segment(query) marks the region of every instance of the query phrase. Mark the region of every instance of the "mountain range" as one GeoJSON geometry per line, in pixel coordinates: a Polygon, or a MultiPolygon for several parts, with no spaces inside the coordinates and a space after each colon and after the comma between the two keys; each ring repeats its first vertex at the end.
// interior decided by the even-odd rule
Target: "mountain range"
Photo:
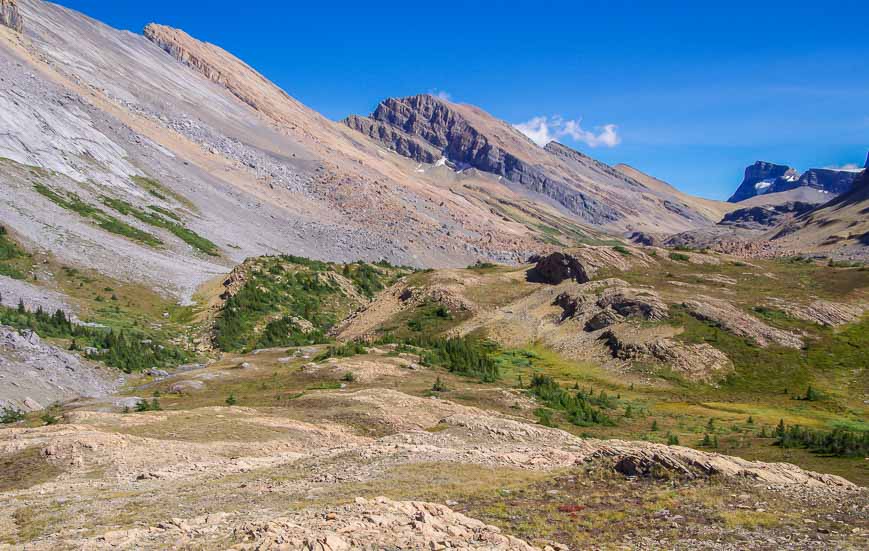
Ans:
{"type": "MultiPolygon", "coordinates": [[[[0,90],[2,107],[1,171],[9,189],[0,202],[3,219],[30,242],[39,244],[71,263],[94,267],[121,278],[143,281],[188,298],[199,283],[249,256],[281,251],[332,260],[379,259],[416,266],[456,266],[482,259],[516,262],[549,245],[599,241],[634,233],[675,234],[714,226],[733,206],[689,196],[629,166],[612,167],[556,142],[539,147],[514,128],[479,108],[424,95],[383,100],[369,117],[352,115],[340,122],[332,122],[291,97],[244,62],[215,45],[201,42],[177,29],[151,24],[139,35],[116,30],[76,12],[38,0],[3,2],[2,60],[4,77],[0,90]],[[178,219],[172,222],[214,244],[212,254],[205,254],[173,233],[106,205],[121,200],[140,210],[169,209],[178,219]],[[72,195],[101,213],[82,218],[36,187],[72,195]],[[107,230],[106,218],[120,215],[126,225],[155,236],[152,243],[107,230]],[[128,261],[114,262],[119,250],[128,261]]],[[[786,168],[760,163],[751,168],[734,199],[749,195],[743,189],[777,192],[791,185],[839,193],[850,185],[854,174],[812,169],[800,177],[786,168]],[[775,177],[768,189],[757,186],[775,177]]]]}
{"type": "Polygon", "coordinates": [[[869,533],[869,424],[869,170],[808,169],[757,161],[729,201],[700,199],[627,163],[609,165],[556,140],[540,146],[514,126],[477,107],[426,94],[385,98],[370,112],[332,121],[302,103],[230,52],[167,26],[151,23],[140,34],[115,29],[80,13],[42,0],[0,0],[0,502],[0,548],[55,549],[490,549],[504,551],[567,551],[571,549],[860,549],[869,533]]]}
{"type": "MultiPolygon", "coordinates": [[[[780,200],[784,193],[793,190],[803,194],[798,197],[809,202],[822,203],[829,201],[832,196],[848,192],[852,187],[861,170],[857,169],[844,169],[812,168],[801,174],[793,168],[763,161],[759,161],[746,168],[743,181],[728,201],[734,203],[755,197],[768,195],[772,197],[764,197],[762,201],[775,202],[775,196],[780,200]]],[[[798,194],[790,194],[789,197],[796,198],[798,194]]]]}

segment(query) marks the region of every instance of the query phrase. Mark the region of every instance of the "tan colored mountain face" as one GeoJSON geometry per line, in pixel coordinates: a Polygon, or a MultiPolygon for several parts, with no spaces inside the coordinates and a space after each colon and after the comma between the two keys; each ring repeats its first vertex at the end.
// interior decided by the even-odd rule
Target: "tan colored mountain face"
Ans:
{"type": "Polygon", "coordinates": [[[864,170],[862,174],[856,179],[852,190],[815,209],[776,229],[769,236],[782,245],[825,254],[835,253],[838,257],[855,259],[865,261],[869,258],[869,204],[869,170],[864,170]]]}
{"type": "Polygon", "coordinates": [[[424,166],[383,149],[378,143],[325,118],[290,97],[243,62],[218,47],[197,41],[182,31],[156,25],[146,28],[147,38],[115,30],[65,8],[36,0],[17,1],[26,32],[22,35],[0,26],[0,64],[6,80],[0,86],[4,117],[0,117],[0,156],[6,158],[0,169],[10,189],[0,200],[0,216],[27,239],[44,244],[65,262],[94,268],[119,278],[142,281],[187,297],[198,284],[249,256],[282,252],[332,260],[379,259],[420,266],[457,266],[486,258],[514,263],[552,242],[551,231],[566,232],[562,241],[592,234],[557,207],[523,191],[503,186],[492,176],[473,171],[461,174],[444,167],[424,166]],[[221,254],[206,258],[170,233],[103,206],[106,197],[121,199],[141,209],[160,208],[179,212],[181,224],[216,244],[221,254]],[[155,234],[162,246],[149,246],[103,230],[96,223],[56,204],[33,188],[37,184],[72,193],[132,226],[155,234]],[[164,189],[159,198],[131,176],[156,180],[164,189]],[[28,173],[30,166],[48,171],[36,181],[28,173]]]}
{"type": "Polygon", "coordinates": [[[718,201],[697,197],[681,192],[668,183],[653,177],[635,168],[625,164],[619,164],[612,167],[654,191],[674,196],[687,205],[696,210],[709,219],[719,221],[727,213],[736,209],[735,205],[722,201],[718,201]]]}

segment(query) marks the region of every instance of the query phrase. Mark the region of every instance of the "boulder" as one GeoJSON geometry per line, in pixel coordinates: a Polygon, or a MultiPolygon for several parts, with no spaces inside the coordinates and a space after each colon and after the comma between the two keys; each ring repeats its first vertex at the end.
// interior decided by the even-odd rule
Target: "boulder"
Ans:
{"type": "Polygon", "coordinates": [[[37,411],[43,409],[43,407],[40,403],[33,399],[29,397],[25,397],[22,403],[25,409],[29,411],[37,411]]]}
{"type": "Polygon", "coordinates": [[[162,379],[168,377],[169,373],[165,370],[160,369],[153,367],[148,369],[143,372],[145,375],[153,377],[157,379],[162,379]]]}
{"type": "Polygon", "coordinates": [[[590,280],[589,271],[576,257],[560,252],[554,252],[544,257],[534,256],[529,260],[536,263],[535,267],[528,271],[528,277],[529,281],[546,283],[555,285],[567,280],[574,280],[580,283],[585,283],[590,280]]]}
{"type": "Polygon", "coordinates": [[[612,309],[607,308],[594,315],[585,325],[585,330],[590,332],[602,329],[623,321],[623,317],[612,309]]]}

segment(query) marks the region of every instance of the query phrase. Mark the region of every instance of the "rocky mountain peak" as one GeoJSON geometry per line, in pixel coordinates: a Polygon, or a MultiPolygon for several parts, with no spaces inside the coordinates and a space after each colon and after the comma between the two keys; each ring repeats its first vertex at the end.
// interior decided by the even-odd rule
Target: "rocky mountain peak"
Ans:
{"type": "Polygon", "coordinates": [[[779,180],[796,182],[799,178],[799,173],[794,169],[788,166],[762,161],[757,161],[745,169],[744,178],[737,190],[727,201],[732,202],[738,202],[762,194],[769,193],[779,180]]]}
{"type": "Polygon", "coordinates": [[[427,94],[401,98],[388,98],[381,102],[369,117],[352,115],[343,121],[345,125],[364,134],[397,153],[421,163],[444,164],[460,172],[470,167],[517,185],[513,187],[544,196],[591,225],[622,229],[642,223],[641,218],[653,212],[662,219],[669,219],[674,227],[692,227],[704,222],[703,217],[672,197],[657,198],[642,184],[607,165],[559,143],[550,143],[544,148],[539,147],[512,126],[471,105],[453,103],[427,94]]]}
{"type": "Polygon", "coordinates": [[[4,25],[18,32],[23,32],[23,19],[20,13],[16,0],[0,0],[0,24],[4,25]]]}
{"type": "Polygon", "coordinates": [[[812,168],[801,174],[791,167],[762,161],[758,161],[746,168],[744,180],[728,202],[739,202],[756,196],[783,192],[799,188],[817,190],[819,199],[824,202],[829,198],[830,194],[837,195],[848,192],[853,186],[854,181],[859,173],[852,170],[844,170],[825,168],[812,168]]]}

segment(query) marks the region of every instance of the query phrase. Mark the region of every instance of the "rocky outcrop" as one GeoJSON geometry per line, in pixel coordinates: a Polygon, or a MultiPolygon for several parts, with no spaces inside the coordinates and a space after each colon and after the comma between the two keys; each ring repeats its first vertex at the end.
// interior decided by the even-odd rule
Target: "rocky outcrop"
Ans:
{"type": "Polygon", "coordinates": [[[430,144],[392,126],[370,118],[353,115],[344,120],[346,125],[380,142],[387,144],[398,154],[426,163],[434,163],[442,157],[441,151],[430,144]]]}
{"type": "Polygon", "coordinates": [[[418,95],[405,98],[389,98],[380,103],[370,117],[351,116],[343,121],[347,126],[377,138],[396,151],[419,162],[430,162],[442,156],[456,165],[468,166],[516,180],[521,180],[521,174],[529,171],[519,159],[489,142],[488,138],[448,103],[429,95],[418,95]],[[404,147],[402,141],[412,141],[415,145],[411,147],[404,147]],[[441,153],[435,158],[434,151],[441,153]]]}
{"type": "Polygon", "coordinates": [[[569,292],[565,292],[556,297],[554,304],[562,309],[561,321],[571,319],[583,324],[585,332],[593,332],[630,320],[660,321],[668,317],[668,308],[656,292],[643,288],[632,288],[624,281],[617,279],[608,279],[595,281],[569,292]]]}
{"type": "Polygon", "coordinates": [[[150,23],[143,30],[144,36],[176,59],[213,82],[223,86],[237,98],[251,107],[279,121],[289,121],[295,116],[309,117],[314,114],[245,63],[216,46],[198,41],[183,31],[166,26],[150,23]]]}
{"type": "Polygon", "coordinates": [[[772,307],[780,309],[793,317],[828,327],[833,327],[843,325],[857,321],[864,312],[864,307],[858,304],[845,304],[822,300],[817,300],[807,305],[794,304],[782,300],[772,301],[772,307]]]}
{"type": "Polygon", "coordinates": [[[687,344],[670,337],[655,335],[654,330],[647,331],[630,328],[612,328],[604,332],[601,337],[616,358],[632,362],[641,361],[653,361],[664,365],[680,376],[690,381],[710,383],[733,371],[733,364],[725,354],[709,344],[687,344]]]}
{"type": "Polygon", "coordinates": [[[791,348],[801,348],[803,344],[802,338],[798,335],[769,326],[758,319],[742,311],[726,301],[705,296],[701,296],[694,300],[685,301],[683,304],[693,316],[701,320],[710,322],[735,335],[752,339],[763,348],[773,344],[791,348]]]}
{"type": "Polygon", "coordinates": [[[624,317],[618,313],[611,309],[605,309],[592,316],[586,323],[584,329],[589,332],[595,331],[614,325],[623,321],[624,317]]]}
{"type": "Polygon", "coordinates": [[[495,551],[534,551],[539,549],[511,536],[502,534],[500,529],[453,511],[445,505],[414,501],[394,501],[384,496],[369,500],[357,497],[353,504],[342,506],[326,514],[311,511],[265,521],[248,523],[234,530],[238,539],[248,541],[238,549],[264,549],[279,545],[294,549],[345,551],[353,549],[487,549],[495,551]]]}
{"type": "Polygon", "coordinates": [[[587,283],[590,279],[589,271],[576,257],[560,252],[556,252],[543,257],[531,257],[530,262],[536,262],[535,267],[528,271],[528,279],[532,281],[546,283],[555,285],[567,280],[574,280],[580,283],[587,283]]]}
{"type": "Polygon", "coordinates": [[[799,178],[799,173],[794,169],[785,165],[780,165],[763,161],[758,161],[745,169],[744,179],[736,191],[728,200],[730,202],[738,202],[754,196],[770,192],[774,185],[781,180],[796,182],[799,178]]]}
{"type": "Polygon", "coordinates": [[[659,321],[667,318],[669,312],[667,306],[656,292],[649,289],[641,289],[626,287],[606,288],[597,300],[597,306],[605,309],[608,308],[627,318],[643,319],[649,321],[659,321]]]}
{"type": "Polygon", "coordinates": [[[104,396],[115,389],[123,379],[116,370],[105,368],[45,342],[33,331],[19,331],[6,326],[0,326],[0,407],[6,406],[24,410],[34,410],[41,409],[59,401],[64,401],[80,397],[95,397],[104,396]]]}
{"type": "Polygon", "coordinates": [[[24,23],[17,4],[15,0],[0,0],[0,24],[4,25],[20,33],[23,32],[23,27],[24,23]]]}
{"type": "Polygon", "coordinates": [[[719,225],[724,226],[730,226],[748,229],[761,229],[773,227],[792,217],[801,215],[813,209],[817,205],[801,202],[787,202],[782,204],[770,206],[757,206],[734,210],[724,216],[719,225]]]}
{"type": "Polygon", "coordinates": [[[791,187],[784,186],[779,189],[774,189],[774,191],[785,191],[797,187],[804,186],[830,193],[831,194],[842,194],[851,190],[859,172],[842,170],[813,168],[808,170],[800,176],[799,180],[791,187]]]}
{"type": "Polygon", "coordinates": [[[628,240],[633,243],[637,245],[646,246],[659,246],[661,241],[660,237],[644,232],[633,232],[628,235],[628,240]]]}

